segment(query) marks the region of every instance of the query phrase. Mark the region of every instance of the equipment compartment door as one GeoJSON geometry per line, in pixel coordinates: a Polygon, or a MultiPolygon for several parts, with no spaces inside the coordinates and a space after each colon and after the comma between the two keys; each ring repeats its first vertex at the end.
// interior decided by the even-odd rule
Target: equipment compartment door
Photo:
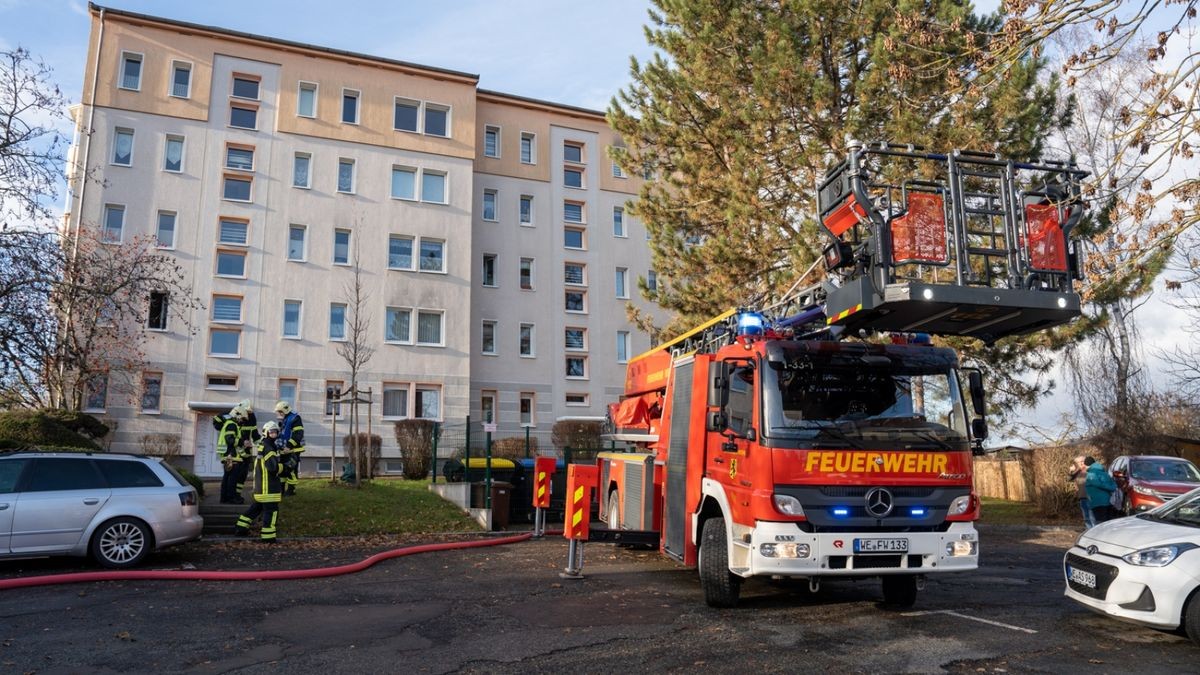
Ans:
{"type": "Polygon", "coordinates": [[[663,517],[664,537],[664,551],[673,558],[684,560],[688,517],[686,500],[687,484],[687,465],[689,442],[688,434],[691,416],[694,361],[676,365],[672,370],[670,434],[666,470],[665,512],[663,517]]]}

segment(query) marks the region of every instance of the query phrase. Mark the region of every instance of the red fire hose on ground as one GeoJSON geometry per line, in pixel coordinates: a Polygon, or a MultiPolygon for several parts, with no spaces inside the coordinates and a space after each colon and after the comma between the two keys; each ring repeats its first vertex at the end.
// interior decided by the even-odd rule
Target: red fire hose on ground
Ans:
{"type": "Polygon", "coordinates": [[[0,590],[63,584],[102,581],[141,580],[175,580],[246,581],[299,579],[338,576],[362,571],[384,560],[422,553],[460,549],[487,547],[521,542],[532,538],[531,532],[512,536],[463,542],[454,542],[411,546],[380,552],[359,562],[330,567],[288,570],[240,571],[143,570],[92,572],[47,575],[0,580],[0,590]]]}

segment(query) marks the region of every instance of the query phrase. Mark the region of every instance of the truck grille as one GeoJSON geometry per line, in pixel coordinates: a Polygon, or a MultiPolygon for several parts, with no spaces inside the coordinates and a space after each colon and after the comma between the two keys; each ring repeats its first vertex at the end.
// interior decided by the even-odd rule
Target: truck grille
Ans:
{"type": "Polygon", "coordinates": [[[829,569],[918,569],[922,567],[923,560],[921,555],[870,555],[848,556],[829,556],[828,561],[829,569]]]}
{"type": "MultiPolygon", "coordinates": [[[[819,488],[822,495],[835,498],[864,497],[871,486],[823,486],[819,488]]],[[[897,486],[888,488],[896,498],[914,498],[921,499],[928,498],[934,494],[935,488],[897,486]]]]}

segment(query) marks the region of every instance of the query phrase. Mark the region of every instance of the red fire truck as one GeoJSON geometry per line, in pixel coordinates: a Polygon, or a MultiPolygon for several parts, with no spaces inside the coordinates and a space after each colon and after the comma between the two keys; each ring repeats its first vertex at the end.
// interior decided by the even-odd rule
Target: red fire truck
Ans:
{"type": "Polygon", "coordinates": [[[972,456],[987,435],[982,379],[978,371],[963,368],[954,350],[933,345],[929,335],[972,336],[988,342],[1065,323],[1080,313],[1072,282],[1081,275],[1070,232],[1084,212],[1079,183],[1086,174],[1069,163],[1012,161],[994,155],[959,151],[938,155],[908,145],[856,145],[818,187],[819,218],[828,237],[825,281],[764,308],[731,310],[629,362],[622,401],[610,407],[610,439],[628,444],[629,451],[600,454],[591,484],[607,527],[578,537],[631,543],[642,532],[671,558],[697,568],[707,604],[723,607],[736,605],[742,580],[753,576],[804,578],[814,590],[824,578],[881,578],[885,604],[911,606],[926,575],[974,569],[978,567],[980,502],[972,487],[972,456]]]}

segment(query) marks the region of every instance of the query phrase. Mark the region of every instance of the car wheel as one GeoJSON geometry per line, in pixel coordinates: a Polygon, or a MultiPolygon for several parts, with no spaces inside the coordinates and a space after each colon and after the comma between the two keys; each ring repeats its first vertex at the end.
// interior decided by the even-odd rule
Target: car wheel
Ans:
{"type": "Polygon", "coordinates": [[[93,534],[90,547],[93,558],[103,566],[112,569],[121,569],[134,567],[143,561],[153,547],[150,529],[141,521],[127,516],[104,522],[93,534]]]}
{"type": "Polygon", "coordinates": [[[618,492],[614,490],[610,494],[608,502],[607,519],[607,524],[610,529],[621,529],[619,517],[619,503],[618,492]]]}
{"type": "Polygon", "coordinates": [[[1193,642],[1200,646],[1200,590],[1193,592],[1192,596],[1185,607],[1183,613],[1184,628],[1187,635],[1193,642]]]}
{"type": "Polygon", "coordinates": [[[889,575],[882,577],[882,590],[884,598],[884,604],[893,608],[906,609],[914,605],[917,594],[917,580],[915,576],[909,575],[889,575]]]}
{"type": "Polygon", "coordinates": [[[706,603],[710,606],[721,608],[731,608],[736,606],[740,595],[741,578],[729,571],[726,529],[723,517],[718,516],[707,519],[703,526],[699,552],[700,556],[698,563],[700,580],[706,603]]]}

